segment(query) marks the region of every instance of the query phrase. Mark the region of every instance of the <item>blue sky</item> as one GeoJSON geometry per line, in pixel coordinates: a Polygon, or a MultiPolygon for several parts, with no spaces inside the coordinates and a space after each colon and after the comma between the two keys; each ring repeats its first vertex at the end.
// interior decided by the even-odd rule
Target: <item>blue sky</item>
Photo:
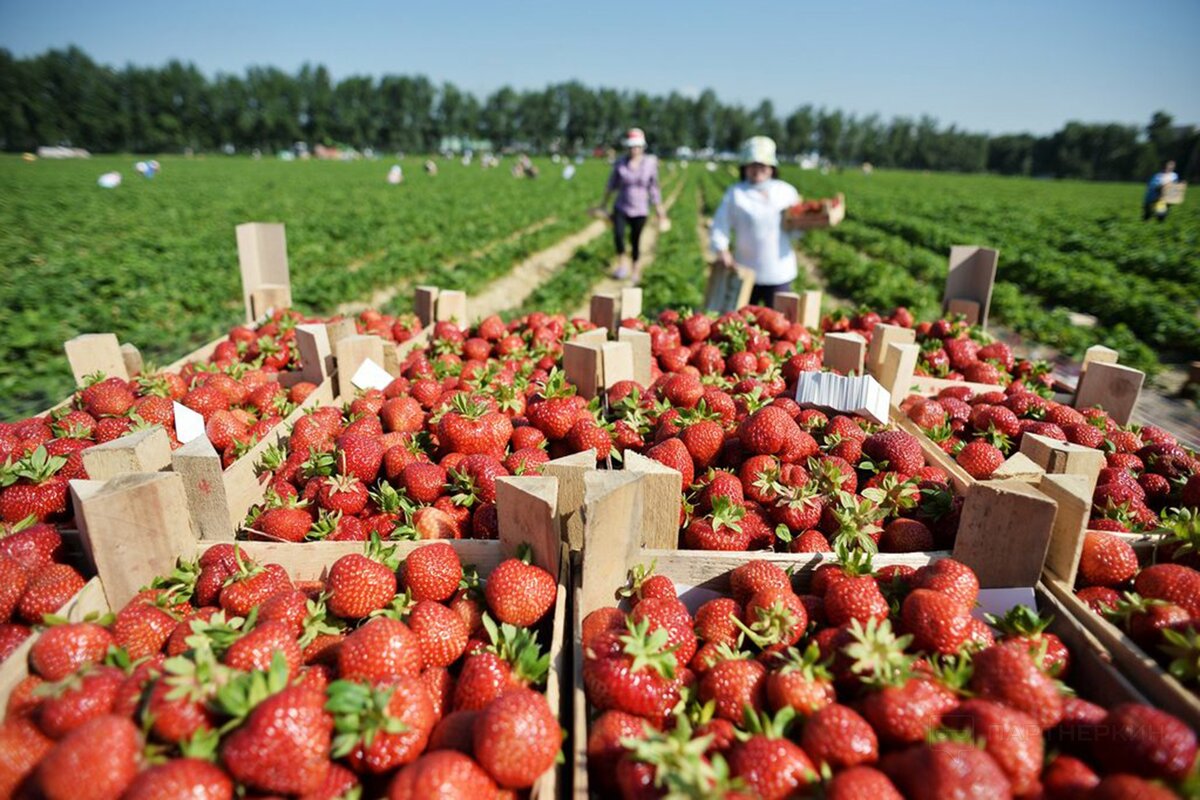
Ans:
{"type": "Polygon", "coordinates": [[[1167,109],[1179,122],[1200,123],[1200,52],[1193,38],[1200,26],[1200,0],[1085,0],[937,1],[795,0],[781,3],[713,2],[580,3],[461,0],[457,2],[258,2],[202,1],[0,0],[0,46],[20,56],[76,43],[101,63],[158,65],[173,57],[196,63],[204,72],[239,71],[250,64],[273,65],[291,71],[306,61],[326,64],[337,78],[353,74],[422,74],[482,94],[505,84],[529,89],[562,80],[659,92],[713,88],[723,100],[752,104],[769,97],[780,115],[805,102],[860,113],[930,115],[972,130],[1050,132],[1069,119],[1145,123],[1155,109],[1167,109]]]}

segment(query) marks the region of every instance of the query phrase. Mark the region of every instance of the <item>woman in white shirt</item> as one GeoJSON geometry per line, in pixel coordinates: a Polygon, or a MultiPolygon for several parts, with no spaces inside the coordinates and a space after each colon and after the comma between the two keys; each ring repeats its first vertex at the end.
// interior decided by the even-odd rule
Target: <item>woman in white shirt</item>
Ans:
{"type": "Polygon", "coordinates": [[[732,267],[735,262],[754,270],[756,279],[750,303],[771,307],[776,292],[788,290],[799,273],[790,235],[782,227],[782,212],[800,201],[800,195],[792,185],[778,179],[778,171],[775,142],[767,136],[756,136],[746,140],[741,149],[740,181],[727,190],[713,218],[711,234],[711,247],[717,262],[726,267],[732,267]]]}

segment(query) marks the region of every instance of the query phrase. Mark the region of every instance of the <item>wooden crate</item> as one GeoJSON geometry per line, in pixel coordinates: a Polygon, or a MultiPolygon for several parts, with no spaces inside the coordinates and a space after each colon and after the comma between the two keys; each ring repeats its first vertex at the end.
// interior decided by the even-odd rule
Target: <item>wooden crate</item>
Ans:
{"type": "MultiPolygon", "coordinates": [[[[637,532],[642,510],[641,488],[636,480],[610,481],[602,488],[608,490],[585,505],[585,546],[572,571],[573,614],[572,623],[574,677],[571,776],[571,796],[577,800],[589,799],[586,748],[589,714],[583,683],[582,620],[593,609],[617,603],[616,591],[625,585],[627,571],[636,564],[653,565],[655,572],[671,578],[691,611],[715,593],[728,592],[730,571],[750,560],[766,560],[791,572],[795,589],[804,590],[818,566],[833,561],[832,554],[718,553],[641,548],[637,532]]],[[[1073,654],[1072,683],[1090,699],[1107,706],[1122,702],[1148,702],[1138,689],[1114,667],[1114,659],[1098,639],[1066,611],[1051,592],[1039,583],[1034,589],[1039,610],[1054,617],[1049,630],[1060,637],[1073,654]]],[[[873,559],[877,568],[890,565],[924,566],[946,556],[942,553],[878,555],[873,559]]]]}
{"type": "MultiPolygon", "coordinates": [[[[106,482],[72,481],[72,491],[80,508],[84,543],[95,556],[98,574],[65,610],[70,619],[81,619],[87,614],[119,610],[156,576],[169,574],[179,559],[193,560],[218,542],[197,540],[188,521],[183,479],[171,473],[127,474],[106,482]]],[[[545,696],[557,718],[565,725],[563,681],[567,655],[565,641],[570,563],[567,550],[561,543],[558,522],[558,482],[552,477],[511,477],[498,479],[497,504],[499,540],[448,540],[464,565],[472,565],[484,579],[505,559],[514,555],[521,544],[529,544],[534,562],[557,576],[556,602],[548,623],[550,664],[545,696]]],[[[295,581],[315,581],[325,578],[331,565],[343,555],[362,552],[363,542],[325,542],[291,543],[244,541],[237,545],[257,563],[279,563],[295,581]]],[[[0,669],[0,703],[6,703],[13,687],[28,675],[27,657],[33,636],[0,669]]],[[[541,777],[533,788],[532,797],[541,800],[557,797],[564,779],[558,766],[541,777]]],[[[432,542],[427,541],[394,542],[401,558],[432,542]]]]}
{"type": "Polygon", "coordinates": [[[822,211],[818,213],[810,213],[798,216],[789,216],[786,209],[783,213],[783,229],[790,231],[802,231],[832,227],[837,225],[844,220],[846,213],[845,198],[843,193],[839,193],[833,198],[822,198],[822,211]]]}

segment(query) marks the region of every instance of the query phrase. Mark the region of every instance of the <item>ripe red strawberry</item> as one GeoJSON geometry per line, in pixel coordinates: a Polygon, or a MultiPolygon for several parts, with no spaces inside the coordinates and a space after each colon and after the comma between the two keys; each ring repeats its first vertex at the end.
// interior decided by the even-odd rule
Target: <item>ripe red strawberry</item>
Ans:
{"type": "Polygon", "coordinates": [[[179,621],[173,612],[147,599],[136,598],[117,614],[111,628],[116,644],[126,650],[132,659],[144,658],[161,652],[179,621]]]}
{"type": "Polygon", "coordinates": [[[528,689],[516,689],[503,695],[482,711],[476,721],[473,740],[475,757],[501,788],[522,789],[532,786],[535,780],[553,766],[561,747],[562,738],[558,722],[543,695],[528,689]]]}
{"type": "Polygon", "coordinates": [[[134,403],[135,397],[129,386],[128,382],[116,377],[111,377],[92,384],[82,391],[80,397],[88,414],[97,419],[102,416],[123,416],[134,403]]]}
{"type": "Polygon", "coordinates": [[[30,665],[37,674],[49,682],[62,680],[87,664],[101,661],[115,641],[111,633],[102,626],[92,622],[81,622],[49,626],[34,644],[30,652],[30,665]]]}
{"type": "Polygon", "coordinates": [[[256,565],[243,562],[227,578],[219,594],[219,606],[232,616],[246,617],[256,608],[278,593],[288,591],[294,588],[284,568],[278,564],[256,565]]]}
{"type": "Polygon", "coordinates": [[[905,797],[970,797],[1007,798],[1012,796],[1010,785],[1004,772],[990,755],[972,745],[954,741],[941,741],[912,748],[891,756],[882,763],[883,770],[905,797]]]}
{"type": "Polygon", "coordinates": [[[913,436],[901,430],[886,430],[868,436],[863,442],[863,452],[881,470],[885,461],[888,469],[905,474],[913,474],[924,466],[924,457],[918,440],[913,436]]]}
{"type": "Polygon", "coordinates": [[[348,433],[337,439],[337,449],[335,454],[337,474],[347,476],[353,476],[366,485],[372,484],[378,475],[384,456],[385,448],[375,437],[348,433]]]}
{"type": "Polygon", "coordinates": [[[281,541],[300,542],[306,538],[314,522],[306,504],[301,501],[294,501],[285,505],[267,509],[260,514],[255,522],[255,527],[264,534],[281,541]]]}
{"type": "Polygon", "coordinates": [[[962,447],[955,458],[958,464],[972,477],[980,480],[989,478],[992,474],[1004,461],[1003,453],[995,446],[983,440],[973,440],[962,447]]]}
{"type": "Polygon", "coordinates": [[[702,703],[713,702],[715,716],[737,724],[742,722],[746,707],[755,712],[761,711],[765,704],[766,669],[761,662],[731,652],[728,657],[712,666],[699,680],[698,695],[702,703]]]}
{"type": "Polygon", "coordinates": [[[1031,653],[1040,656],[1039,664],[1047,673],[1057,678],[1065,678],[1069,670],[1071,659],[1069,651],[1057,635],[1047,632],[1046,629],[1052,621],[1051,617],[1044,618],[1028,606],[1020,605],[1012,607],[1002,618],[989,617],[989,621],[1004,635],[1005,640],[1021,641],[1031,653]]]}
{"type": "Polygon", "coordinates": [[[20,797],[19,787],[32,783],[26,779],[33,774],[39,763],[54,745],[53,741],[43,735],[29,719],[14,715],[10,710],[7,720],[0,725],[0,797],[20,797]]]}
{"type": "Polygon", "coordinates": [[[267,621],[261,622],[231,645],[224,655],[222,660],[229,666],[243,671],[264,670],[271,669],[275,655],[282,655],[286,664],[289,678],[295,676],[302,662],[302,652],[294,636],[287,626],[280,622],[267,621]]]}
{"type": "Polygon", "coordinates": [[[857,712],[846,706],[833,703],[823,707],[811,714],[805,724],[801,744],[805,751],[817,765],[826,764],[833,770],[838,771],[859,765],[872,764],[878,760],[879,754],[878,738],[872,728],[857,712]]]}
{"type": "Polygon", "coordinates": [[[7,623],[12,617],[29,581],[28,573],[16,560],[0,553],[0,622],[7,623]]]}
{"type": "Polygon", "coordinates": [[[933,534],[925,524],[920,521],[906,518],[896,518],[885,527],[879,542],[879,547],[882,552],[895,553],[919,552],[934,550],[936,545],[933,534]]]}
{"type": "Polygon", "coordinates": [[[75,569],[65,564],[50,563],[34,571],[30,577],[16,610],[18,617],[29,624],[37,624],[42,622],[45,615],[55,613],[85,586],[85,581],[75,569]]]}
{"type": "Polygon", "coordinates": [[[384,773],[415,760],[424,749],[436,720],[432,702],[423,684],[415,677],[379,681],[372,684],[341,680],[330,684],[328,708],[333,714],[338,734],[334,741],[333,757],[348,757],[349,764],[357,770],[375,774],[384,773]]]}
{"type": "Polygon", "coordinates": [[[586,748],[589,786],[595,792],[616,791],[615,772],[617,764],[627,751],[622,742],[626,740],[636,740],[644,738],[644,719],[619,711],[606,711],[589,726],[586,748]]]}
{"type": "Polygon", "coordinates": [[[416,600],[432,600],[441,602],[449,600],[458,589],[463,577],[463,568],[456,552],[450,544],[440,542],[425,545],[414,550],[407,556],[403,564],[403,584],[416,600]]]}
{"type": "Polygon", "coordinates": [[[326,580],[328,609],[336,616],[351,620],[362,619],[387,606],[395,595],[397,588],[396,570],[398,562],[394,547],[384,547],[377,538],[370,543],[365,554],[349,554],[340,558],[331,566],[326,580]]]}
{"type": "Polygon", "coordinates": [[[918,569],[909,579],[909,584],[913,589],[920,588],[929,589],[947,594],[968,608],[973,608],[978,598],[979,582],[973,570],[961,562],[951,559],[941,559],[918,569]]]}
{"type": "Polygon", "coordinates": [[[434,797],[483,798],[498,796],[496,784],[478,763],[462,753],[446,750],[441,750],[434,752],[428,752],[399,771],[390,784],[388,800],[419,800],[434,797]]]}
{"type": "Polygon", "coordinates": [[[593,637],[584,650],[583,679],[588,700],[596,710],[617,710],[654,720],[663,720],[679,698],[679,691],[674,682],[677,661],[667,645],[667,634],[664,629],[648,634],[648,623],[636,624],[630,623],[625,631],[605,631],[593,637]]]}
{"type": "Polygon", "coordinates": [[[705,469],[712,466],[721,450],[725,437],[724,429],[717,423],[710,420],[702,419],[685,427],[679,436],[698,469],[705,469]]]}
{"type": "Polygon", "coordinates": [[[1188,567],[1178,564],[1155,564],[1140,571],[1134,581],[1135,591],[1143,597],[1166,601],[1180,606],[1194,619],[1200,618],[1200,573],[1188,567]]]}
{"type": "Polygon", "coordinates": [[[738,437],[746,451],[753,454],[777,454],[792,441],[798,438],[799,427],[787,412],[775,406],[767,406],[755,412],[743,420],[738,428],[738,437]]]}
{"type": "Polygon", "coordinates": [[[132,720],[114,715],[103,715],[74,730],[50,751],[38,767],[38,782],[47,800],[80,800],[82,787],[87,787],[87,797],[102,800],[117,800],[134,780],[139,767],[142,743],[140,735],[132,720]]]}
{"type": "Polygon", "coordinates": [[[58,474],[66,463],[66,457],[49,455],[45,447],[39,445],[33,452],[20,459],[0,476],[0,485],[5,486],[0,492],[0,518],[9,523],[17,523],[31,516],[38,521],[66,517],[68,485],[58,474]]]}
{"type": "Polygon", "coordinates": [[[445,492],[447,480],[447,474],[445,469],[438,465],[427,462],[414,461],[403,468],[399,482],[410,498],[416,502],[424,504],[432,503],[445,492]]]}
{"type": "Polygon", "coordinates": [[[969,633],[970,609],[948,595],[928,589],[915,589],[904,598],[901,610],[904,630],[913,637],[912,647],[933,654],[952,655],[958,652],[967,641],[969,633]]]}
{"type": "Polygon", "coordinates": [[[550,573],[538,566],[528,563],[532,553],[526,553],[524,557],[510,558],[498,565],[486,581],[485,595],[489,609],[499,621],[522,627],[530,627],[536,624],[553,606],[557,596],[557,581],[550,573]]]}
{"type": "Polygon", "coordinates": [[[768,705],[774,712],[789,707],[802,715],[810,715],[835,701],[836,697],[830,673],[822,664],[819,648],[812,644],[802,653],[794,648],[787,650],[780,662],[767,676],[766,691],[768,705]]]}
{"type": "Polygon", "coordinates": [[[1109,771],[1128,773],[1145,777],[1179,781],[1190,772],[1197,754],[1197,735],[1179,719],[1164,711],[1143,704],[1125,703],[1111,708],[1097,728],[1097,738],[1093,747],[1097,761],[1109,771]]]}
{"type": "Polygon", "coordinates": [[[269,697],[253,709],[245,723],[226,737],[221,745],[221,761],[235,780],[263,793],[302,794],[315,790],[325,779],[330,767],[330,750],[333,721],[329,713],[324,710],[325,697],[323,693],[301,686],[293,686],[269,697]]]}
{"type": "Polygon", "coordinates": [[[1089,792],[1100,783],[1100,779],[1093,769],[1082,761],[1069,755],[1060,754],[1053,758],[1046,766],[1041,775],[1042,786],[1049,797],[1090,797],[1089,792]]]}
{"type": "Polygon", "coordinates": [[[321,479],[317,499],[321,508],[351,516],[359,514],[365,508],[369,498],[368,488],[352,474],[321,479]]]}
{"type": "Polygon", "coordinates": [[[418,601],[409,612],[407,623],[420,642],[423,664],[426,669],[433,667],[448,667],[458,660],[467,647],[470,632],[465,621],[451,609],[435,601],[418,601]]]}
{"type": "Polygon", "coordinates": [[[113,710],[119,688],[125,677],[117,668],[100,666],[87,669],[68,680],[49,686],[51,693],[43,702],[38,710],[37,719],[39,726],[45,734],[54,739],[60,739],[87,722],[113,710]]]}
{"type": "Polygon", "coordinates": [[[685,489],[695,481],[694,464],[685,444],[679,438],[670,438],[656,444],[645,452],[647,456],[681,473],[682,477],[682,484],[685,489]]]}
{"type": "Polygon", "coordinates": [[[423,667],[418,637],[402,622],[386,617],[380,617],[370,621],[346,637],[337,651],[338,674],[343,680],[374,681],[398,677],[417,677],[423,667]]]}
{"type": "Polygon", "coordinates": [[[156,738],[164,742],[175,744],[190,739],[198,733],[210,731],[215,727],[215,715],[207,705],[214,695],[216,687],[211,681],[213,675],[212,658],[197,659],[193,670],[190,666],[177,661],[164,665],[167,674],[155,681],[144,698],[142,718],[156,738]]]}
{"type": "Polygon", "coordinates": [[[503,457],[512,433],[512,424],[508,417],[498,411],[491,411],[485,403],[470,398],[462,393],[458,393],[451,402],[451,409],[442,416],[438,424],[438,439],[445,450],[469,455],[478,453],[489,454],[499,459],[503,457]]]}
{"type": "Polygon", "coordinates": [[[815,767],[806,752],[784,736],[785,730],[793,715],[788,710],[773,720],[763,715],[748,715],[749,735],[735,742],[729,754],[729,764],[732,774],[740,779],[763,800],[784,800],[795,795],[803,787],[816,780],[815,767]]]}
{"type": "Polygon", "coordinates": [[[824,800],[903,800],[903,797],[886,775],[873,767],[865,766],[856,766],[838,773],[824,786],[824,800]]]}
{"type": "Polygon", "coordinates": [[[1043,672],[1023,644],[1018,641],[998,643],[974,655],[974,670],[969,687],[978,697],[1002,703],[1031,715],[1043,730],[1051,728],[1062,719],[1064,711],[1063,698],[1053,680],[1043,672]]]}
{"type": "Polygon", "coordinates": [[[943,716],[943,724],[950,729],[967,731],[977,740],[983,742],[983,748],[996,762],[1009,778],[1014,794],[1025,795],[1037,786],[1043,763],[1044,749],[1041,729],[1036,721],[1027,714],[996,702],[983,699],[969,699],[943,716]]]}
{"type": "Polygon", "coordinates": [[[60,559],[62,555],[62,539],[53,525],[46,523],[39,523],[31,519],[26,519],[14,526],[0,538],[0,553],[15,560],[26,570],[31,572],[40,567],[60,559]]]}
{"type": "Polygon", "coordinates": [[[1102,613],[1106,610],[1116,608],[1121,598],[1117,591],[1108,587],[1087,587],[1076,591],[1076,596],[1085,602],[1097,613],[1102,613]]]}
{"type": "Polygon", "coordinates": [[[686,607],[676,598],[655,598],[651,597],[642,599],[635,607],[629,618],[635,623],[646,621],[649,625],[648,630],[651,634],[660,629],[668,632],[668,646],[672,648],[679,664],[688,664],[694,655],[697,647],[697,639],[693,627],[693,621],[686,607]]]}
{"type": "Polygon", "coordinates": [[[861,567],[843,567],[844,576],[829,585],[824,594],[825,612],[827,619],[832,626],[840,626],[855,619],[864,624],[871,619],[885,619],[889,613],[889,606],[874,578],[869,573],[869,563],[861,567]],[[860,574],[859,569],[866,569],[868,574],[860,574]]]}
{"type": "Polygon", "coordinates": [[[454,689],[452,704],[454,710],[480,711],[505,692],[519,685],[521,681],[514,676],[511,664],[491,648],[468,655],[464,662],[454,689]]]}
{"type": "Polygon", "coordinates": [[[150,768],[138,774],[123,796],[123,800],[163,800],[177,797],[192,800],[232,800],[234,788],[232,780],[222,769],[207,761],[196,758],[176,758],[150,768]]]}
{"type": "Polygon", "coordinates": [[[10,655],[28,639],[32,632],[30,628],[24,625],[16,623],[0,623],[0,663],[10,655]]]}

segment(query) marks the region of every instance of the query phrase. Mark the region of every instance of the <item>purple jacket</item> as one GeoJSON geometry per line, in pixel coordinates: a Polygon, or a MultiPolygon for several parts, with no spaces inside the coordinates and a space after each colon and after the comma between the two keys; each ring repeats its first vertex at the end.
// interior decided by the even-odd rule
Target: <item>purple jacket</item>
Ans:
{"type": "Polygon", "coordinates": [[[651,200],[656,206],[662,205],[658,176],[658,163],[656,157],[647,155],[642,158],[636,169],[630,166],[628,156],[623,156],[615,162],[607,184],[607,190],[618,192],[613,211],[618,211],[629,217],[643,217],[648,215],[651,200]]]}

